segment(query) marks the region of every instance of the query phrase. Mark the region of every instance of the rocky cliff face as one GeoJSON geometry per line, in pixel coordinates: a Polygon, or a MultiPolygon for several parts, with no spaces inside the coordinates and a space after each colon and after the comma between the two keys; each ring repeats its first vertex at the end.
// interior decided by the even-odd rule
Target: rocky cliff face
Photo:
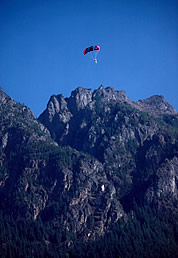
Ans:
{"type": "MultiPolygon", "coordinates": [[[[94,238],[99,234],[103,234],[106,229],[113,223],[119,219],[124,213],[123,209],[118,201],[114,197],[116,190],[112,183],[108,180],[103,166],[99,161],[94,158],[87,156],[69,148],[60,148],[57,143],[52,140],[47,129],[35,119],[31,111],[26,107],[17,103],[1,90],[1,97],[3,104],[0,109],[1,115],[1,129],[0,133],[1,151],[0,191],[1,209],[5,209],[8,213],[12,209],[16,217],[22,216],[30,220],[36,220],[40,215],[46,221],[50,220],[54,227],[62,227],[66,230],[83,235],[83,239],[94,238]]],[[[48,106],[50,118],[54,117],[59,110],[65,113],[60,117],[66,122],[71,113],[66,108],[65,101],[61,95],[57,98],[51,97],[52,102],[48,106]],[[58,103],[59,99],[62,102],[58,103]]]]}
{"type": "MultiPolygon", "coordinates": [[[[146,112],[151,115],[158,117],[167,114],[172,115],[176,115],[175,109],[161,96],[153,96],[147,99],[136,102],[131,101],[128,97],[124,91],[115,91],[112,87],[105,88],[101,85],[98,90],[96,90],[92,93],[91,89],[85,89],[80,87],[73,91],[70,97],[65,99],[63,95],[52,96],[49,101],[46,110],[40,115],[39,120],[42,123],[50,130],[52,136],[57,142],[71,145],[71,143],[75,137],[72,136],[80,129],[84,131],[91,125],[85,122],[85,120],[90,119],[91,121],[92,114],[98,115],[98,123],[99,123],[100,116],[98,112],[98,108],[101,109],[101,106],[105,106],[102,111],[108,115],[108,119],[110,119],[113,111],[113,107],[117,105],[122,103],[127,105],[128,108],[135,108],[137,112],[142,111],[146,112]],[[111,111],[109,105],[112,106],[112,110],[111,111]]],[[[117,113],[116,116],[111,118],[115,121],[119,118],[117,113]]]]}
{"type": "Polygon", "coordinates": [[[177,212],[177,210],[173,207],[176,207],[178,199],[178,193],[177,189],[178,181],[178,173],[177,175],[178,168],[178,159],[176,156],[172,159],[166,159],[157,170],[155,174],[156,178],[156,179],[150,187],[146,190],[145,199],[146,203],[148,203],[163,209],[167,208],[173,212],[177,212]],[[168,200],[172,199],[172,201],[171,202],[168,200]]]}
{"type": "MultiPolygon", "coordinates": [[[[1,90],[0,95],[0,146],[1,150],[0,159],[0,208],[8,214],[12,211],[15,217],[24,217],[30,221],[40,218],[52,228],[56,230],[59,228],[72,233],[82,240],[94,239],[99,235],[103,235],[116,222],[122,217],[127,218],[128,213],[134,209],[134,201],[139,205],[150,205],[161,211],[170,210],[174,215],[178,212],[176,204],[178,196],[177,187],[178,168],[177,119],[177,113],[163,97],[154,96],[146,100],[135,102],[129,99],[124,91],[116,91],[110,87],[106,88],[102,86],[93,92],[89,89],[77,88],[68,99],[61,95],[53,95],[48,102],[47,108],[37,120],[26,106],[18,104],[1,90]],[[166,113],[166,119],[162,118],[166,113]]],[[[72,240],[64,237],[62,242],[70,247],[72,240]]]]}
{"type": "Polygon", "coordinates": [[[143,100],[139,100],[137,103],[140,109],[141,110],[152,114],[153,115],[158,117],[164,114],[170,114],[174,115],[176,114],[176,110],[165,100],[163,96],[160,96],[156,95],[149,98],[143,100]]]}
{"type": "MultiPolygon", "coordinates": [[[[67,145],[77,150],[90,154],[102,163],[107,177],[116,189],[116,194],[119,198],[121,202],[133,193],[134,189],[139,188],[143,191],[141,197],[137,196],[138,199],[144,199],[147,189],[152,188],[152,179],[157,176],[160,166],[164,165],[165,160],[169,155],[170,163],[177,154],[177,141],[174,132],[171,136],[169,125],[163,124],[163,115],[169,115],[177,121],[177,114],[173,107],[161,96],[153,96],[148,99],[134,102],[129,99],[124,91],[115,91],[112,87],[105,88],[101,86],[92,93],[91,89],[77,88],[68,99],[60,95],[51,97],[46,110],[41,115],[39,119],[49,130],[53,138],[61,145],[67,145]]],[[[157,200],[158,196],[154,195],[157,200]]]]}

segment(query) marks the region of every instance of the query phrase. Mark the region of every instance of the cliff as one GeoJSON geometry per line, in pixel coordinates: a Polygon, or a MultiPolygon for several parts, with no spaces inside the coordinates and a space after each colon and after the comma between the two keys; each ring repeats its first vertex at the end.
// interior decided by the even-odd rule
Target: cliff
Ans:
{"type": "Polygon", "coordinates": [[[84,243],[95,240],[109,232],[115,224],[121,220],[127,221],[132,220],[129,216],[135,212],[135,204],[139,207],[148,207],[153,208],[163,214],[171,214],[175,220],[178,211],[177,207],[178,193],[177,189],[178,169],[178,149],[177,138],[178,116],[173,107],[161,96],[153,96],[148,99],[135,102],[128,98],[124,91],[115,91],[112,87],[105,88],[101,86],[94,91],[80,87],[73,91],[70,97],[66,99],[62,94],[51,96],[46,108],[37,121],[28,107],[17,103],[1,90],[0,95],[0,146],[1,150],[0,159],[0,208],[3,213],[16,219],[24,219],[30,223],[41,220],[44,227],[50,229],[42,237],[45,242],[44,246],[48,249],[56,247],[55,242],[61,248],[71,249],[78,239],[84,243]],[[54,237],[60,231],[57,238],[54,242],[54,237]]]}

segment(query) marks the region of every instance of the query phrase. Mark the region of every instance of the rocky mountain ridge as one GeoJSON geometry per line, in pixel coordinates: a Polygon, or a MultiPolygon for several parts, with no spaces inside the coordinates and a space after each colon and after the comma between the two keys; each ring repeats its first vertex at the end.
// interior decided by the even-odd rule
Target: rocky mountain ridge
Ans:
{"type": "MultiPolygon", "coordinates": [[[[173,120],[177,121],[178,117],[174,108],[165,100],[163,96],[153,96],[147,99],[134,102],[130,100],[124,91],[116,91],[110,87],[105,88],[101,86],[93,92],[89,89],[85,89],[80,87],[73,91],[68,99],[61,95],[56,96],[52,96],[48,103],[47,108],[40,116],[39,119],[50,131],[53,139],[63,146],[68,145],[78,150],[90,154],[100,161],[107,172],[107,178],[109,177],[115,187],[120,185],[120,190],[116,193],[122,197],[127,189],[132,188],[129,183],[133,186],[133,181],[138,181],[138,171],[144,170],[144,166],[149,166],[149,162],[152,164],[151,173],[155,174],[161,164],[165,159],[170,147],[166,147],[167,141],[163,127],[158,123],[157,117],[162,119],[164,115],[169,115],[173,117],[173,120]],[[119,172],[124,174],[125,179],[128,183],[127,188],[125,184],[123,193],[121,179],[115,175],[119,172]],[[143,152],[145,152],[142,162],[144,164],[139,164],[143,152]],[[157,155],[161,156],[161,163],[157,159],[157,155]],[[163,146],[163,153],[159,153],[163,146]],[[154,156],[154,164],[151,163],[154,156]],[[149,149],[145,150],[149,144],[149,149]],[[154,152],[152,149],[154,145],[154,152]]],[[[171,166],[173,171],[173,176],[171,180],[172,190],[170,188],[168,196],[172,192],[174,196],[178,194],[175,186],[177,181],[176,176],[177,170],[176,165],[171,166]]],[[[157,202],[157,194],[150,188],[145,195],[145,203],[149,198],[148,196],[152,195],[152,201],[157,202]]],[[[174,154],[171,157],[174,164],[175,159],[174,154]]],[[[177,148],[173,143],[174,139],[172,144],[177,148]]]]}
{"type": "MultiPolygon", "coordinates": [[[[127,222],[129,213],[133,213],[135,202],[139,207],[146,206],[153,207],[161,212],[172,213],[175,218],[178,211],[176,205],[178,198],[178,139],[177,135],[178,119],[177,113],[169,103],[161,96],[154,96],[145,100],[134,102],[128,98],[124,91],[116,91],[110,87],[106,88],[102,86],[93,92],[80,87],[73,91],[70,97],[65,99],[63,95],[53,95],[47,104],[47,108],[36,121],[31,111],[25,106],[17,103],[1,90],[0,95],[0,146],[1,150],[0,159],[0,209],[6,214],[12,214],[16,218],[24,218],[29,221],[38,221],[40,218],[45,226],[50,228],[52,235],[59,231],[61,236],[60,247],[72,248],[75,238],[84,241],[94,240],[103,235],[116,223],[122,218],[127,222]]],[[[48,245],[52,247],[54,242],[48,239],[48,245]]]]}
{"type": "MultiPolygon", "coordinates": [[[[95,131],[92,125],[92,120],[93,116],[97,115],[97,122],[102,128],[101,122],[106,124],[108,127],[112,127],[108,124],[115,124],[115,128],[121,122],[124,128],[120,127],[123,132],[120,136],[126,137],[126,134],[132,134],[131,138],[134,138],[133,125],[135,120],[136,122],[141,113],[138,111],[143,111],[149,116],[160,117],[167,114],[170,115],[175,115],[175,120],[177,120],[177,114],[174,108],[161,96],[153,96],[147,99],[136,102],[131,101],[126,94],[125,91],[116,91],[110,87],[105,88],[101,85],[98,90],[96,90],[92,93],[91,89],[85,89],[81,87],[78,88],[72,92],[70,97],[65,99],[63,95],[53,95],[49,101],[46,110],[39,116],[39,121],[46,126],[51,133],[52,138],[60,144],[65,145],[69,145],[79,150],[85,150],[85,146],[79,146],[84,144],[83,137],[90,131],[90,137],[86,139],[86,145],[92,141],[92,148],[97,149],[97,142],[93,139],[91,139],[94,135],[98,133],[104,137],[105,133],[103,128],[99,133],[95,131]],[[119,112],[119,105],[121,104],[126,105],[132,115],[131,117],[124,117],[123,113],[119,112]],[[132,124],[129,129],[125,128],[126,124],[130,124],[130,120],[132,124]],[[101,110],[102,115],[97,111],[101,110]],[[135,112],[132,112],[132,107],[135,112]],[[79,142],[82,138],[82,143],[79,142]],[[105,116],[104,120],[101,118],[105,116]],[[113,117],[113,112],[115,112],[113,117]]],[[[143,133],[138,128],[136,133],[139,137],[140,141],[144,141],[146,136],[148,135],[142,136],[143,133]]],[[[151,126],[143,125],[144,129],[152,130],[151,126]]],[[[154,127],[156,123],[154,123],[152,118],[152,126],[154,127]]]]}
{"type": "Polygon", "coordinates": [[[114,88],[110,87],[105,88],[102,85],[97,89],[93,93],[91,89],[87,89],[80,87],[76,88],[71,94],[70,98],[64,98],[64,95],[60,94],[61,95],[52,95],[48,103],[47,109],[52,112],[51,115],[56,111],[57,113],[61,110],[65,110],[67,107],[72,113],[84,109],[88,106],[91,108],[98,99],[102,99],[103,102],[111,102],[111,101],[115,104],[118,102],[122,103],[126,103],[139,110],[151,113],[152,115],[171,114],[176,114],[176,110],[165,100],[163,96],[156,95],[146,99],[135,102],[130,99],[126,94],[124,90],[118,91],[114,90],[114,88]]]}

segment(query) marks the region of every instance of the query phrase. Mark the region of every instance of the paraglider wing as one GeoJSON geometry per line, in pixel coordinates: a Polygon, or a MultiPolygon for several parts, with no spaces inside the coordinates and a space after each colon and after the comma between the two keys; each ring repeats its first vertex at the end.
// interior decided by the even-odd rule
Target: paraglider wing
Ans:
{"type": "Polygon", "coordinates": [[[90,54],[95,63],[97,64],[97,58],[96,58],[98,53],[100,50],[100,46],[91,46],[87,48],[83,51],[84,55],[88,54],[87,53],[92,51],[93,53],[90,54]]]}
{"type": "Polygon", "coordinates": [[[96,46],[95,45],[94,50],[96,50],[100,51],[100,46],[96,46]]]}
{"type": "Polygon", "coordinates": [[[90,47],[89,47],[84,50],[84,55],[91,51],[93,51],[93,46],[92,46],[90,47]]]}
{"type": "Polygon", "coordinates": [[[84,55],[88,53],[88,48],[87,48],[83,51],[84,55]]]}
{"type": "Polygon", "coordinates": [[[91,51],[98,50],[96,51],[100,51],[100,47],[98,46],[91,46],[87,48],[83,51],[84,55],[91,51]]]}

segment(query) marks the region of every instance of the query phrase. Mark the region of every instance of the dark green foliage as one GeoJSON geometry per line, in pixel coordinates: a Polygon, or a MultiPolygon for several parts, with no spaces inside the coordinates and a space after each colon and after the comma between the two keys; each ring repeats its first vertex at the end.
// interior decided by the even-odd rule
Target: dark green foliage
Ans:
{"type": "Polygon", "coordinates": [[[147,207],[141,208],[135,207],[135,211],[131,212],[126,220],[122,219],[117,223],[114,226],[109,233],[105,234],[105,236],[93,242],[84,245],[77,242],[69,257],[114,257],[133,257],[137,258],[138,257],[153,258],[157,257],[162,258],[170,258],[168,257],[176,258],[178,251],[178,241],[177,237],[178,232],[176,226],[176,221],[171,220],[171,217],[161,216],[164,214],[158,214],[153,210],[147,207]],[[80,256],[77,255],[80,253],[80,256]]]}
{"type": "Polygon", "coordinates": [[[175,221],[163,214],[159,214],[147,207],[143,208],[139,208],[136,206],[134,210],[129,214],[128,219],[122,219],[117,223],[113,227],[107,234],[94,242],[91,242],[84,244],[75,239],[75,235],[71,234],[69,231],[65,231],[59,228],[55,229],[51,228],[50,224],[42,222],[39,217],[36,221],[30,223],[24,219],[20,219],[14,220],[12,216],[7,216],[1,213],[0,214],[0,257],[8,257],[87,257],[136,257],[155,258],[153,257],[168,258],[175,258],[178,251],[178,240],[176,237],[178,233],[175,221]],[[66,248],[61,248],[61,242],[66,239],[72,239],[74,246],[71,251],[66,248]]]}
{"type": "MultiPolygon", "coordinates": [[[[50,230],[48,226],[43,224],[39,218],[36,222],[31,222],[27,221],[23,218],[15,220],[12,216],[7,216],[1,213],[0,216],[0,256],[3,258],[8,257],[6,258],[12,257],[16,258],[17,257],[58,257],[57,248],[54,248],[52,252],[51,251],[47,244],[53,237],[55,242],[55,233],[50,230]]],[[[61,234],[58,228],[57,235],[61,234]]]]}
{"type": "Polygon", "coordinates": [[[178,116],[176,115],[164,115],[163,118],[164,121],[168,124],[174,127],[178,128],[178,116]]]}
{"type": "MultiPolygon", "coordinates": [[[[63,147],[57,145],[50,137],[49,133],[34,118],[29,109],[23,105],[11,101],[8,106],[0,105],[0,123],[1,127],[0,138],[2,145],[0,152],[0,257],[86,257],[96,258],[101,257],[146,257],[169,257],[173,258],[177,256],[178,250],[178,229],[175,220],[165,212],[164,214],[158,214],[153,208],[144,206],[145,191],[158,180],[157,172],[167,159],[171,160],[178,155],[177,131],[178,125],[176,116],[165,115],[162,119],[157,119],[126,104],[112,101],[103,101],[100,95],[95,100],[93,107],[84,109],[78,114],[74,114],[69,126],[71,130],[64,137],[63,147]],[[110,231],[94,241],[84,242],[84,235],[86,240],[90,229],[97,234],[96,221],[101,224],[105,219],[96,217],[95,210],[100,204],[97,199],[92,199],[88,211],[84,209],[89,203],[87,194],[92,196],[93,187],[99,189],[95,194],[105,195],[102,204],[108,201],[110,212],[114,211],[113,201],[119,201],[125,214],[115,225],[110,224],[110,231]],[[78,201],[79,195],[81,206],[81,216],[86,215],[86,219],[80,231],[77,219],[73,218],[77,213],[70,213],[71,200],[78,201]],[[115,189],[111,198],[100,191],[100,179],[105,179],[108,188],[114,185],[115,189]],[[91,180],[92,188],[85,189],[86,182],[91,180]],[[38,208],[39,213],[34,217],[35,204],[38,208]],[[67,215],[71,217],[70,223],[65,225],[67,215]],[[93,174],[96,182],[92,178],[93,174]],[[87,213],[82,214],[83,210],[87,213]],[[69,140],[66,139],[69,134],[69,140]],[[70,147],[74,147],[77,151],[70,147]]],[[[57,136],[53,131],[55,141],[61,135],[57,127],[57,136]]]]}
{"type": "Polygon", "coordinates": [[[132,153],[132,154],[136,154],[137,149],[138,145],[137,141],[135,140],[137,139],[133,139],[129,140],[126,144],[126,150],[132,153]]]}
{"type": "Polygon", "coordinates": [[[35,221],[30,222],[23,218],[14,219],[12,216],[7,216],[1,212],[0,215],[0,257],[4,258],[33,257],[45,257],[49,258],[56,257],[67,257],[67,249],[61,247],[61,241],[70,240],[75,241],[75,236],[69,231],[51,227],[48,222],[45,223],[41,221],[40,217],[35,221]]]}

